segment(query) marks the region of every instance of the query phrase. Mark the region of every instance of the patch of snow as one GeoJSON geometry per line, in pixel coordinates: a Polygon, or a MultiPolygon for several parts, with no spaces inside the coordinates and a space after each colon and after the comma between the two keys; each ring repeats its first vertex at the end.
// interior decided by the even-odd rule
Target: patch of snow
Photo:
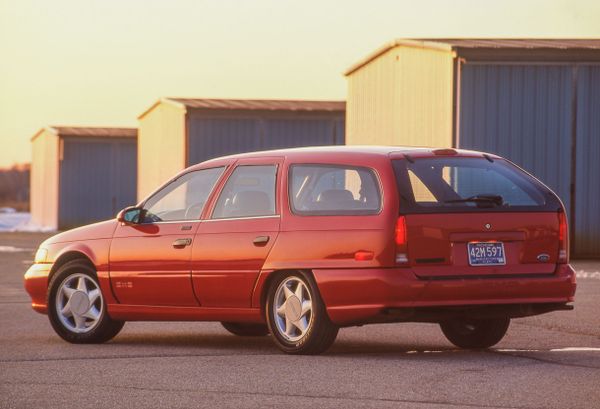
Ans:
{"type": "Polygon", "coordinates": [[[600,279],[600,271],[593,271],[577,270],[576,273],[576,277],[579,278],[591,278],[600,279]]]}
{"type": "Polygon", "coordinates": [[[13,213],[0,213],[0,232],[49,232],[54,230],[52,229],[36,225],[31,222],[31,217],[30,213],[22,212],[15,212],[13,213]]]}
{"type": "Polygon", "coordinates": [[[33,249],[21,248],[16,247],[12,246],[0,246],[0,252],[6,252],[10,253],[21,252],[28,252],[33,251],[33,249]]]}

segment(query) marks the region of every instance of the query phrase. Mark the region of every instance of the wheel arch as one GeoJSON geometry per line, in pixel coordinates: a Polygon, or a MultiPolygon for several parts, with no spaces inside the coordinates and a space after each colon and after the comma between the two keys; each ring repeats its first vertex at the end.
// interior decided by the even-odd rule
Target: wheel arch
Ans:
{"type": "Polygon", "coordinates": [[[313,280],[321,298],[320,291],[317,281],[316,281],[312,270],[299,268],[297,269],[289,269],[282,269],[273,271],[268,273],[262,280],[259,278],[255,292],[259,293],[258,294],[258,305],[261,311],[261,315],[266,321],[266,304],[268,293],[272,283],[275,279],[283,274],[290,273],[301,272],[307,274],[309,278],[313,280]]]}
{"type": "Polygon", "coordinates": [[[67,263],[72,261],[79,260],[85,263],[93,270],[95,277],[99,284],[107,305],[112,304],[117,304],[118,302],[113,292],[108,272],[108,266],[100,265],[100,266],[95,262],[94,253],[91,249],[86,246],[78,246],[76,247],[68,248],[61,252],[55,260],[51,269],[48,275],[47,283],[48,287],[52,281],[53,276],[67,263]]]}
{"type": "Polygon", "coordinates": [[[48,276],[48,283],[51,283],[52,278],[61,267],[67,263],[74,260],[80,260],[86,263],[97,272],[97,268],[96,267],[89,256],[83,252],[79,250],[71,250],[64,252],[55,260],[48,276]]]}

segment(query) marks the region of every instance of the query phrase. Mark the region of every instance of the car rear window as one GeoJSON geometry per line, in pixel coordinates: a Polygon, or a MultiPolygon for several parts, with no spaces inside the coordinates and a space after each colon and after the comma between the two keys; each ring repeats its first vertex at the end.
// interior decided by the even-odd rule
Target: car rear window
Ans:
{"type": "Polygon", "coordinates": [[[400,209],[401,213],[461,212],[469,211],[524,211],[557,210],[561,207],[555,195],[535,179],[512,164],[502,159],[489,160],[485,158],[463,157],[437,157],[433,158],[414,158],[410,160],[402,159],[392,160],[401,199],[400,209]]]}
{"type": "Polygon", "coordinates": [[[289,181],[289,195],[293,213],[301,215],[359,215],[378,214],[381,208],[381,195],[378,180],[373,170],[368,168],[339,165],[305,164],[299,164],[290,166],[289,181]]]}

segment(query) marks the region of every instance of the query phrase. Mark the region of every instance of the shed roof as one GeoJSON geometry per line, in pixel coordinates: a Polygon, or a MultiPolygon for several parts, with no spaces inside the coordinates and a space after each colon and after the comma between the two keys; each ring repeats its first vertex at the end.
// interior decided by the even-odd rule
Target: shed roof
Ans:
{"type": "Polygon", "coordinates": [[[31,142],[40,135],[45,130],[59,136],[89,137],[108,138],[137,138],[137,128],[109,127],[90,127],[68,126],[51,126],[40,129],[31,139],[31,142]]]}
{"type": "Polygon", "coordinates": [[[578,50],[581,51],[594,52],[600,56],[600,39],[596,38],[580,39],[544,39],[540,38],[520,39],[516,38],[510,39],[494,39],[490,38],[484,39],[470,39],[437,38],[433,39],[397,39],[387,43],[361,60],[350,67],[344,74],[347,76],[364,66],[389,50],[398,46],[452,51],[469,50],[485,50],[514,52],[517,51],[525,51],[529,50],[559,52],[578,50]]]}
{"type": "Polygon", "coordinates": [[[448,44],[426,40],[404,39],[395,39],[385,44],[354,64],[344,72],[345,77],[349,75],[371,62],[381,55],[394,48],[400,46],[415,48],[420,48],[431,49],[446,52],[452,52],[452,47],[448,44]]]}
{"type": "Polygon", "coordinates": [[[227,110],[269,111],[306,111],[329,112],[345,112],[346,101],[301,100],[279,100],[275,99],[271,100],[261,99],[222,99],[200,98],[162,98],[141,114],[138,119],[142,118],[148,113],[161,103],[168,103],[176,105],[186,109],[227,110]]]}
{"type": "Polygon", "coordinates": [[[589,49],[600,50],[600,39],[423,39],[422,41],[436,42],[441,43],[448,44],[455,48],[512,48],[535,49],[543,48],[556,49],[589,49]]]}
{"type": "Polygon", "coordinates": [[[267,100],[237,99],[211,99],[171,98],[170,99],[180,103],[191,109],[215,109],[238,110],[274,110],[297,111],[345,111],[345,101],[325,101],[303,100],[267,100]]]}

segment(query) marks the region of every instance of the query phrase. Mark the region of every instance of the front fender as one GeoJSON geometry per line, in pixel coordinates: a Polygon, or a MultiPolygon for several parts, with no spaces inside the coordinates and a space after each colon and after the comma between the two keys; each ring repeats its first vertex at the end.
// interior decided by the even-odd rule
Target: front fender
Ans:
{"type": "Polygon", "coordinates": [[[104,239],[98,239],[79,242],[63,243],[49,246],[49,258],[53,257],[54,262],[53,273],[65,262],[77,258],[85,257],[92,263],[96,270],[99,283],[101,290],[107,304],[113,304],[118,302],[112,290],[109,272],[109,252],[112,239],[106,238],[104,239]],[[50,249],[55,246],[60,247],[55,249],[50,249]]]}
{"type": "Polygon", "coordinates": [[[86,259],[94,266],[102,293],[107,304],[117,303],[110,284],[109,271],[109,258],[110,238],[76,242],[46,243],[42,245],[48,252],[45,262],[33,264],[24,275],[24,286],[32,299],[32,306],[35,311],[42,313],[47,313],[47,296],[48,286],[52,277],[64,263],[76,259],[86,259]]]}

